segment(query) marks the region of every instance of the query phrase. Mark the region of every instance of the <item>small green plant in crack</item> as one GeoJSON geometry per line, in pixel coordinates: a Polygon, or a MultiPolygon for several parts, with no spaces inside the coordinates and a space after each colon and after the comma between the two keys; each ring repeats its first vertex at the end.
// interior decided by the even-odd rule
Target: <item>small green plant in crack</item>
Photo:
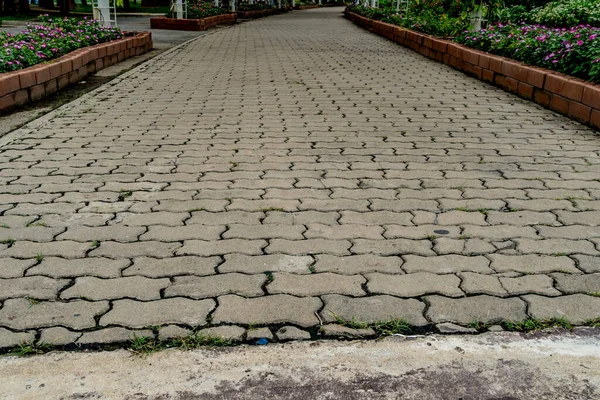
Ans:
{"type": "Polygon", "coordinates": [[[193,208],[188,210],[188,212],[193,213],[191,212],[204,211],[206,210],[202,207],[197,207],[199,208],[193,208]]]}
{"type": "Polygon", "coordinates": [[[521,321],[505,321],[501,323],[504,329],[508,331],[527,332],[538,331],[544,329],[555,327],[563,328],[568,329],[572,329],[572,326],[570,322],[564,318],[554,318],[542,320],[531,318],[521,321]]]}
{"type": "Polygon", "coordinates": [[[51,344],[39,342],[36,342],[30,343],[25,343],[21,344],[17,347],[11,351],[11,353],[20,356],[27,356],[46,353],[54,349],[51,344]]]}
{"type": "Polygon", "coordinates": [[[431,241],[435,241],[437,238],[437,236],[432,234],[430,236],[429,234],[427,238],[431,241]]]}
{"type": "Polygon", "coordinates": [[[42,253],[38,253],[35,257],[36,261],[40,262],[44,259],[44,255],[42,253]]]}
{"type": "Polygon", "coordinates": [[[15,242],[15,240],[11,238],[7,239],[0,241],[0,244],[6,244],[10,246],[12,246],[15,242]]]}
{"type": "Polygon", "coordinates": [[[132,340],[131,338],[128,348],[131,352],[141,356],[147,356],[163,348],[162,344],[154,338],[146,336],[139,337],[135,334],[132,340]]]}
{"type": "Polygon", "coordinates": [[[95,240],[92,242],[90,247],[93,249],[98,248],[101,244],[101,242],[99,240],[95,240]]]}
{"type": "Polygon", "coordinates": [[[267,208],[263,208],[262,211],[263,212],[275,211],[282,212],[284,211],[284,209],[279,207],[269,207],[267,208]]]}
{"type": "Polygon", "coordinates": [[[218,336],[204,335],[205,334],[196,333],[191,335],[184,337],[174,339],[168,343],[168,347],[174,347],[178,348],[182,350],[189,350],[194,349],[200,347],[219,347],[228,346],[232,345],[232,340],[223,338],[218,336]]]}
{"type": "Polygon", "coordinates": [[[311,265],[307,268],[309,268],[309,270],[312,274],[316,273],[316,269],[314,265],[311,265]]]}
{"type": "Polygon", "coordinates": [[[335,315],[336,322],[340,325],[355,329],[366,329],[370,328],[380,336],[388,336],[396,334],[410,334],[413,330],[413,326],[405,320],[400,318],[391,318],[388,320],[377,321],[372,323],[357,322],[353,317],[351,320],[347,320],[339,316],[335,315]]]}
{"type": "Polygon", "coordinates": [[[489,212],[489,210],[485,208],[480,208],[476,210],[482,214],[487,216],[489,212]]]}
{"type": "Polygon", "coordinates": [[[567,256],[570,254],[565,252],[560,253],[562,252],[556,252],[558,253],[554,253],[553,256],[558,257],[567,256]]]}
{"type": "Polygon", "coordinates": [[[480,321],[475,320],[467,324],[467,327],[470,328],[475,329],[478,331],[484,331],[488,329],[491,325],[490,323],[487,323],[480,321]]]}
{"type": "Polygon", "coordinates": [[[125,201],[125,199],[133,195],[133,191],[121,190],[118,197],[118,201],[125,201]]]}
{"type": "Polygon", "coordinates": [[[596,318],[592,319],[589,319],[584,321],[583,324],[585,326],[597,328],[600,328],[600,318],[596,318]]]}
{"type": "Polygon", "coordinates": [[[590,292],[587,294],[593,297],[600,297],[600,292],[590,292]]]}
{"type": "Polygon", "coordinates": [[[0,228],[7,228],[5,229],[11,228],[6,224],[2,224],[1,223],[0,228]]]}
{"type": "Polygon", "coordinates": [[[265,274],[267,278],[267,282],[269,283],[273,282],[274,278],[273,273],[271,272],[266,272],[265,274]]]}
{"type": "Polygon", "coordinates": [[[47,227],[48,225],[46,223],[42,222],[37,222],[33,223],[30,223],[25,226],[27,227],[47,227]]]}
{"type": "Polygon", "coordinates": [[[470,212],[474,211],[474,210],[467,207],[458,207],[454,209],[457,211],[468,212],[470,212]]]}
{"type": "Polygon", "coordinates": [[[40,303],[40,301],[34,298],[27,296],[26,297],[25,297],[27,301],[28,299],[29,304],[29,307],[31,307],[40,303]]]}

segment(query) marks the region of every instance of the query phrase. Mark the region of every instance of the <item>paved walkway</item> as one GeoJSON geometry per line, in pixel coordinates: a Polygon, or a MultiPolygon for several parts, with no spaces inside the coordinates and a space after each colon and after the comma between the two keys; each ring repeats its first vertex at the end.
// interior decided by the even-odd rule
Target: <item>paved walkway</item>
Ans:
{"type": "MultiPolygon", "coordinates": [[[[0,148],[0,222],[5,228],[0,230],[0,343],[6,346],[36,337],[45,342],[87,344],[127,339],[131,329],[147,330],[161,325],[160,337],[184,334],[189,328],[230,325],[207,333],[242,336],[246,327],[272,327],[283,339],[318,333],[318,325],[340,319],[370,322],[402,317],[417,327],[453,321],[460,324],[564,316],[576,325],[600,316],[600,165],[598,136],[583,126],[475,80],[352,25],[335,8],[292,13],[250,22],[210,33],[174,51],[163,54],[123,77],[16,134],[16,139],[0,148]]],[[[271,335],[264,330],[249,337],[271,335]]]]}

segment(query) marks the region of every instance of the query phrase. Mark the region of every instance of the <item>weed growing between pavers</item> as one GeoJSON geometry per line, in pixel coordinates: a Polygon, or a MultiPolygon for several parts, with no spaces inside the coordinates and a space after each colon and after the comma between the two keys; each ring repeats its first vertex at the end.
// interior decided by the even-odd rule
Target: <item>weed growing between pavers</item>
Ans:
{"type": "Polygon", "coordinates": [[[231,346],[234,342],[231,340],[216,336],[204,335],[196,333],[183,337],[166,340],[158,340],[152,337],[138,337],[136,336],[131,340],[126,348],[132,352],[141,356],[145,356],[164,349],[170,348],[174,348],[182,350],[190,350],[205,347],[218,347],[231,346]]]}
{"type": "Polygon", "coordinates": [[[12,349],[10,353],[19,356],[28,356],[42,354],[50,351],[54,349],[53,345],[36,341],[32,343],[24,343],[13,349],[12,349]]]}
{"type": "MultiPolygon", "coordinates": [[[[498,323],[505,331],[516,332],[521,332],[525,333],[538,331],[551,328],[562,328],[572,330],[573,326],[567,319],[560,317],[562,318],[554,318],[541,320],[534,318],[530,318],[520,321],[502,321],[498,323]]],[[[480,332],[486,332],[491,326],[496,324],[480,322],[481,321],[474,321],[468,324],[468,328],[473,328],[480,332]]]]}
{"type": "Polygon", "coordinates": [[[395,334],[408,334],[415,333],[418,329],[403,319],[391,318],[386,321],[378,321],[371,323],[358,322],[353,318],[349,320],[344,319],[336,315],[336,323],[353,329],[372,329],[379,336],[389,336],[395,334]]]}

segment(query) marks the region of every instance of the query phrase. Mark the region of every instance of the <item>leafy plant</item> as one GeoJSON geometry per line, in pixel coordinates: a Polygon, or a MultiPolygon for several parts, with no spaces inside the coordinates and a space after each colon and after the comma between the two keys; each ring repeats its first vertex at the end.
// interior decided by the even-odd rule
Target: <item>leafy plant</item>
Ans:
{"type": "Polygon", "coordinates": [[[193,1],[188,4],[187,19],[198,19],[224,14],[229,12],[225,8],[221,7],[215,7],[213,2],[197,1],[193,1]]]}
{"type": "Polygon", "coordinates": [[[498,23],[478,32],[463,32],[455,41],[470,47],[517,60],[532,65],[543,67],[594,82],[600,82],[600,28],[581,25],[570,28],[550,28],[538,25],[518,24],[506,24],[498,23]]]}
{"type": "Polygon", "coordinates": [[[47,15],[39,17],[41,24],[32,25],[28,24],[26,30],[17,34],[11,34],[4,32],[0,32],[0,73],[18,70],[57,58],[80,48],[122,38],[123,34],[116,28],[107,28],[100,26],[98,22],[88,19],[62,18],[54,19],[47,15]]]}
{"type": "Polygon", "coordinates": [[[560,1],[554,1],[531,11],[531,21],[535,23],[553,27],[569,27],[577,25],[590,25],[600,27],[600,0],[564,0],[560,1]]]}

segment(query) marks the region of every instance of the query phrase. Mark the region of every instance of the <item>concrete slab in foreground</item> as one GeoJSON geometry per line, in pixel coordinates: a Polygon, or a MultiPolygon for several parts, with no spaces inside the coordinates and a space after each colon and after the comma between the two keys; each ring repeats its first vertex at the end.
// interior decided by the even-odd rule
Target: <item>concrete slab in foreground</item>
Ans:
{"type": "Polygon", "coordinates": [[[214,399],[330,399],[417,399],[421,400],[468,399],[578,399],[596,399],[600,397],[600,329],[580,328],[571,333],[521,335],[514,333],[491,333],[475,336],[430,336],[409,340],[398,337],[389,337],[383,341],[356,342],[316,341],[254,347],[246,346],[200,350],[187,352],[168,350],[142,358],[123,350],[97,353],[78,353],[56,352],[30,358],[5,357],[0,359],[0,398],[5,399],[197,399],[209,400],[214,399]]]}

